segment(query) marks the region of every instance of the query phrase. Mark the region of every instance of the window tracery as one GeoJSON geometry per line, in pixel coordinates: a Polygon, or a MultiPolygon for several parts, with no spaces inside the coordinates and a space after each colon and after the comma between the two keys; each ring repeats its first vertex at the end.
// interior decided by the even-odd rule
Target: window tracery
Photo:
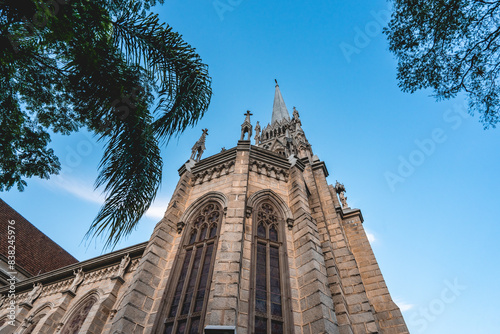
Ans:
{"type": "Polygon", "coordinates": [[[255,334],[262,333],[281,334],[287,331],[285,319],[285,310],[288,305],[285,305],[287,290],[284,283],[285,271],[284,258],[282,255],[284,252],[283,220],[279,215],[274,206],[270,202],[265,202],[259,205],[255,218],[253,261],[253,301],[252,306],[253,316],[250,326],[255,334]]]}
{"type": "Polygon", "coordinates": [[[185,237],[180,255],[177,261],[182,265],[177,265],[176,269],[179,273],[179,277],[175,280],[175,284],[166,308],[166,316],[164,334],[176,333],[181,334],[202,333],[206,306],[215,256],[216,242],[219,232],[223,214],[221,206],[214,202],[208,202],[196,214],[185,237]]]}
{"type": "Polygon", "coordinates": [[[91,297],[86,301],[78,307],[78,308],[68,320],[65,326],[61,332],[61,334],[78,334],[81,329],[84,323],[87,318],[90,311],[96,302],[98,300],[94,297],[91,297]]]}

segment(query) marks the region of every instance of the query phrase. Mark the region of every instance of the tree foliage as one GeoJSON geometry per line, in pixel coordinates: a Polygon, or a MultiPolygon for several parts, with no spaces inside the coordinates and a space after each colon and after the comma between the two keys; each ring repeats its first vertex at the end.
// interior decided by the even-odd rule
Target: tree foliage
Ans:
{"type": "Polygon", "coordinates": [[[397,56],[399,84],[403,91],[414,92],[419,89],[430,88],[437,99],[446,99],[454,97],[461,92],[465,92],[469,99],[469,113],[478,113],[485,128],[494,127],[499,120],[500,106],[500,84],[499,80],[500,62],[500,1],[464,0],[393,0],[394,8],[390,23],[385,30],[389,40],[391,51],[397,56]]]}
{"type": "Polygon", "coordinates": [[[23,191],[27,178],[34,176],[46,178],[60,170],[61,166],[52,149],[48,148],[51,132],[69,134],[83,128],[92,132],[104,143],[105,151],[100,164],[96,187],[102,187],[106,195],[105,203],[89,229],[88,236],[106,236],[108,246],[115,246],[121,237],[131,232],[154,199],[161,181],[162,162],[159,146],[195,123],[201,118],[208,107],[211,95],[211,80],[205,65],[192,47],[185,43],[180,35],[159,21],[158,16],[150,11],[150,7],[156,4],[156,0],[59,0],[55,1],[21,0],[1,0],[0,5],[0,157],[0,191],[8,190],[14,186],[23,191]]]}

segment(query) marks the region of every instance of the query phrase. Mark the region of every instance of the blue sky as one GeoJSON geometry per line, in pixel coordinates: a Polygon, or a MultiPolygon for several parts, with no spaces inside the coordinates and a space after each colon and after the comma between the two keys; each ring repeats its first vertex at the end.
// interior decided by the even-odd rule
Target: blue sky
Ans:
{"type": "MultiPolygon", "coordinates": [[[[169,1],[157,9],[162,19],[182,34],[186,41],[195,47],[208,67],[213,80],[213,98],[208,112],[196,127],[187,131],[162,151],[165,165],[162,188],[153,207],[135,232],[116,248],[121,248],[147,240],[166,207],[178,179],[177,170],[190,156],[190,149],[206,126],[209,130],[205,157],[236,145],[246,109],[253,111],[252,121],[266,125],[271,119],[275,77],[278,81],[289,112],[295,105],[300,112],[304,131],[316,154],[328,165],[330,184],[338,180],[346,185],[349,206],[360,208],[365,219],[364,226],[372,240],[372,246],[392,296],[400,306],[412,333],[496,333],[498,289],[499,220],[500,158],[498,152],[499,130],[483,130],[478,118],[466,115],[463,98],[436,103],[427,90],[411,94],[401,93],[396,81],[396,61],[389,52],[387,42],[380,30],[389,13],[386,1],[284,1],[241,0],[200,1],[169,1]]],[[[103,241],[82,242],[83,236],[99,209],[102,198],[92,190],[102,149],[89,134],[79,133],[68,137],[54,136],[52,144],[64,167],[61,175],[48,181],[31,179],[23,193],[12,190],[0,196],[41,230],[81,261],[101,254],[103,241]]]]}

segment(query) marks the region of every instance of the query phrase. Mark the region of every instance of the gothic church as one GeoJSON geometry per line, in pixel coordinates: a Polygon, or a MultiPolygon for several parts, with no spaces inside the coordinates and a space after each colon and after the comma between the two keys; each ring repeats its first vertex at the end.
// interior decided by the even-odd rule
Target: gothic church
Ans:
{"type": "Polygon", "coordinates": [[[0,334],[56,333],[61,334],[88,333],[123,334],[218,333],[277,333],[316,334],[409,333],[398,306],[392,300],[364,230],[362,211],[348,206],[343,184],[327,184],[328,170],[324,163],[315,155],[302,127],[299,113],[294,107],[291,118],[276,82],[271,122],[262,129],[258,121],[253,127],[250,112],[246,112],[237,146],[203,159],[207,129],[193,147],[192,157],[178,170],[180,178],[163,218],[156,226],[148,242],[85,261],[71,264],[16,283],[16,293],[13,308],[8,296],[9,286],[0,287],[0,334]]]}

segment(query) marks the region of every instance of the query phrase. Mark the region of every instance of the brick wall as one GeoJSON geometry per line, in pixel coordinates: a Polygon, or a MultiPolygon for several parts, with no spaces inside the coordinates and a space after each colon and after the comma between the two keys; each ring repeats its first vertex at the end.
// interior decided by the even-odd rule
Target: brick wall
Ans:
{"type": "Polygon", "coordinates": [[[8,241],[7,237],[9,221],[15,220],[14,228],[15,226],[16,265],[20,266],[30,274],[34,276],[54,270],[77,262],[77,260],[28,221],[0,198],[0,254],[8,257],[8,241]]]}

